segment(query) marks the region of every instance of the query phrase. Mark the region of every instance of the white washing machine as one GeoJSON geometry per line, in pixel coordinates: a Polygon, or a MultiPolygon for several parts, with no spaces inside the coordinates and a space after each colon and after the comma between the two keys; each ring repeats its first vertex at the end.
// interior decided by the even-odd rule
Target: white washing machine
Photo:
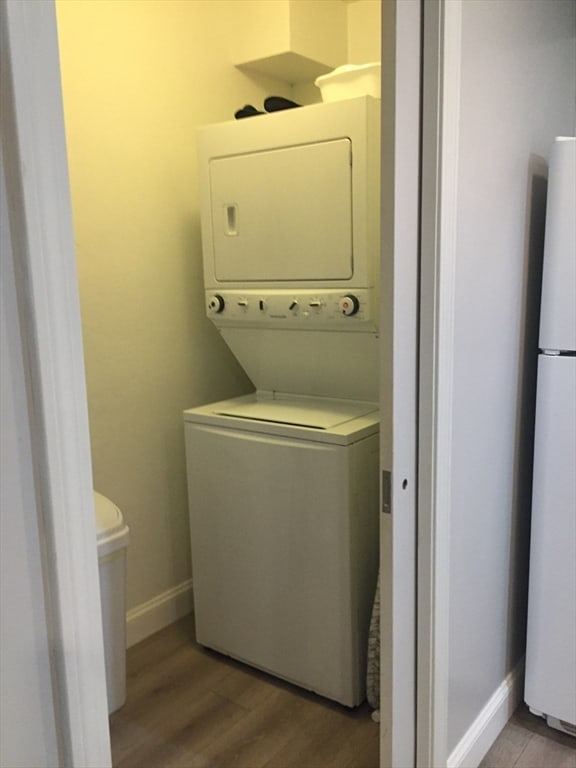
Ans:
{"type": "Polygon", "coordinates": [[[269,398],[250,395],[184,412],[189,491],[195,619],[198,642],[346,705],[355,706],[364,699],[368,628],[378,568],[378,508],[379,424],[377,408],[367,403],[309,397],[269,398]]]}
{"type": "Polygon", "coordinates": [[[185,411],[185,425],[197,641],[351,707],[364,699],[368,627],[378,572],[378,402],[379,100],[365,97],[323,104],[202,128],[199,137],[199,166],[206,312],[255,385],[256,394],[185,411]]]}

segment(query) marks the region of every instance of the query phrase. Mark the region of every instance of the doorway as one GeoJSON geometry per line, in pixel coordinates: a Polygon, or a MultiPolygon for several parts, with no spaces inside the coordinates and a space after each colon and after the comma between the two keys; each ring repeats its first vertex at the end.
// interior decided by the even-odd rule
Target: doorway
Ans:
{"type": "MultiPolygon", "coordinates": [[[[111,365],[109,369],[110,374],[113,378],[114,374],[114,369],[111,365]]],[[[87,510],[90,506],[85,498],[85,507],[87,510]]],[[[409,482],[409,484],[402,490],[406,490],[406,487],[412,488],[412,483],[409,482]]],[[[136,355],[136,361],[142,363],[141,359],[136,355]]],[[[411,476],[406,475],[404,479],[408,479],[410,482],[411,476]]],[[[154,158],[146,158],[146,160],[150,160],[150,162],[154,162],[154,158]]],[[[149,467],[150,465],[153,472],[154,468],[149,462],[149,467]]],[[[86,480],[86,474],[83,475],[84,481],[86,480]]],[[[208,399],[212,399],[213,395],[210,395],[208,399]]],[[[78,604],[80,604],[82,600],[78,599],[78,604]]],[[[84,487],[84,493],[86,493],[86,487],[84,487]]],[[[121,183],[121,180],[118,180],[118,183],[121,183]]],[[[108,361],[111,363],[114,361],[110,360],[108,361]]],[[[83,473],[80,473],[81,478],[83,473]]],[[[157,375],[161,375],[158,372],[157,375]]],[[[86,485],[85,481],[83,485],[86,485]]],[[[50,25],[48,28],[51,29],[50,25]]],[[[139,369],[142,370],[142,367],[139,369]]],[[[205,393],[208,395],[208,392],[205,393]]],[[[89,687],[86,689],[89,690],[89,687]]],[[[90,483],[87,484],[90,485],[90,483]]]]}

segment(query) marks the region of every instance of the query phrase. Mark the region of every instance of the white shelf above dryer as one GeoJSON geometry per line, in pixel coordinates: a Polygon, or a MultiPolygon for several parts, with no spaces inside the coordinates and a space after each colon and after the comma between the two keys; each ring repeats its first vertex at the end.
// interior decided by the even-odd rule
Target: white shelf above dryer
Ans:
{"type": "Polygon", "coordinates": [[[334,68],[333,66],[307,57],[292,51],[286,51],[265,57],[239,63],[234,65],[241,70],[252,71],[292,84],[311,82],[320,76],[331,72],[334,68]]]}
{"type": "Polygon", "coordinates": [[[347,61],[347,13],[345,3],[340,0],[326,0],[304,3],[299,0],[277,0],[273,3],[255,3],[247,7],[248,19],[242,39],[237,41],[234,62],[238,69],[257,72],[292,84],[310,82],[320,75],[326,74],[347,61]]]}

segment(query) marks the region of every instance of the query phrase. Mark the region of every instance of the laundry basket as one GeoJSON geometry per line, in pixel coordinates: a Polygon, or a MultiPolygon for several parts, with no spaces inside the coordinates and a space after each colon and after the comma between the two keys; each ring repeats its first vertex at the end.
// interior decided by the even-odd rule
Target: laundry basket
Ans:
{"type": "Polygon", "coordinates": [[[124,704],[126,697],[126,606],[125,589],[126,553],[129,536],[129,529],[125,524],[120,510],[106,497],[98,493],[94,492],[102,615],[108,704],[108,712],[112,713],[124,704]]]}

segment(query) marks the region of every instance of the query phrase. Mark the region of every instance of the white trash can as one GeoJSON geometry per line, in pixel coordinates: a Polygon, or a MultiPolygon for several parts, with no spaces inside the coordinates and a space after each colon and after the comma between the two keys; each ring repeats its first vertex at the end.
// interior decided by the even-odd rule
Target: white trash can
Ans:
{"type": "Polygon", "coordinates": [[[106,497],[94,491],[101,600],[108,704],[108,712],[112,713],[124,704],[126,697],[126,601],[125,592],[126,552],[129,536],[129,529],[125,524],[120,510],[106,497]]]}

